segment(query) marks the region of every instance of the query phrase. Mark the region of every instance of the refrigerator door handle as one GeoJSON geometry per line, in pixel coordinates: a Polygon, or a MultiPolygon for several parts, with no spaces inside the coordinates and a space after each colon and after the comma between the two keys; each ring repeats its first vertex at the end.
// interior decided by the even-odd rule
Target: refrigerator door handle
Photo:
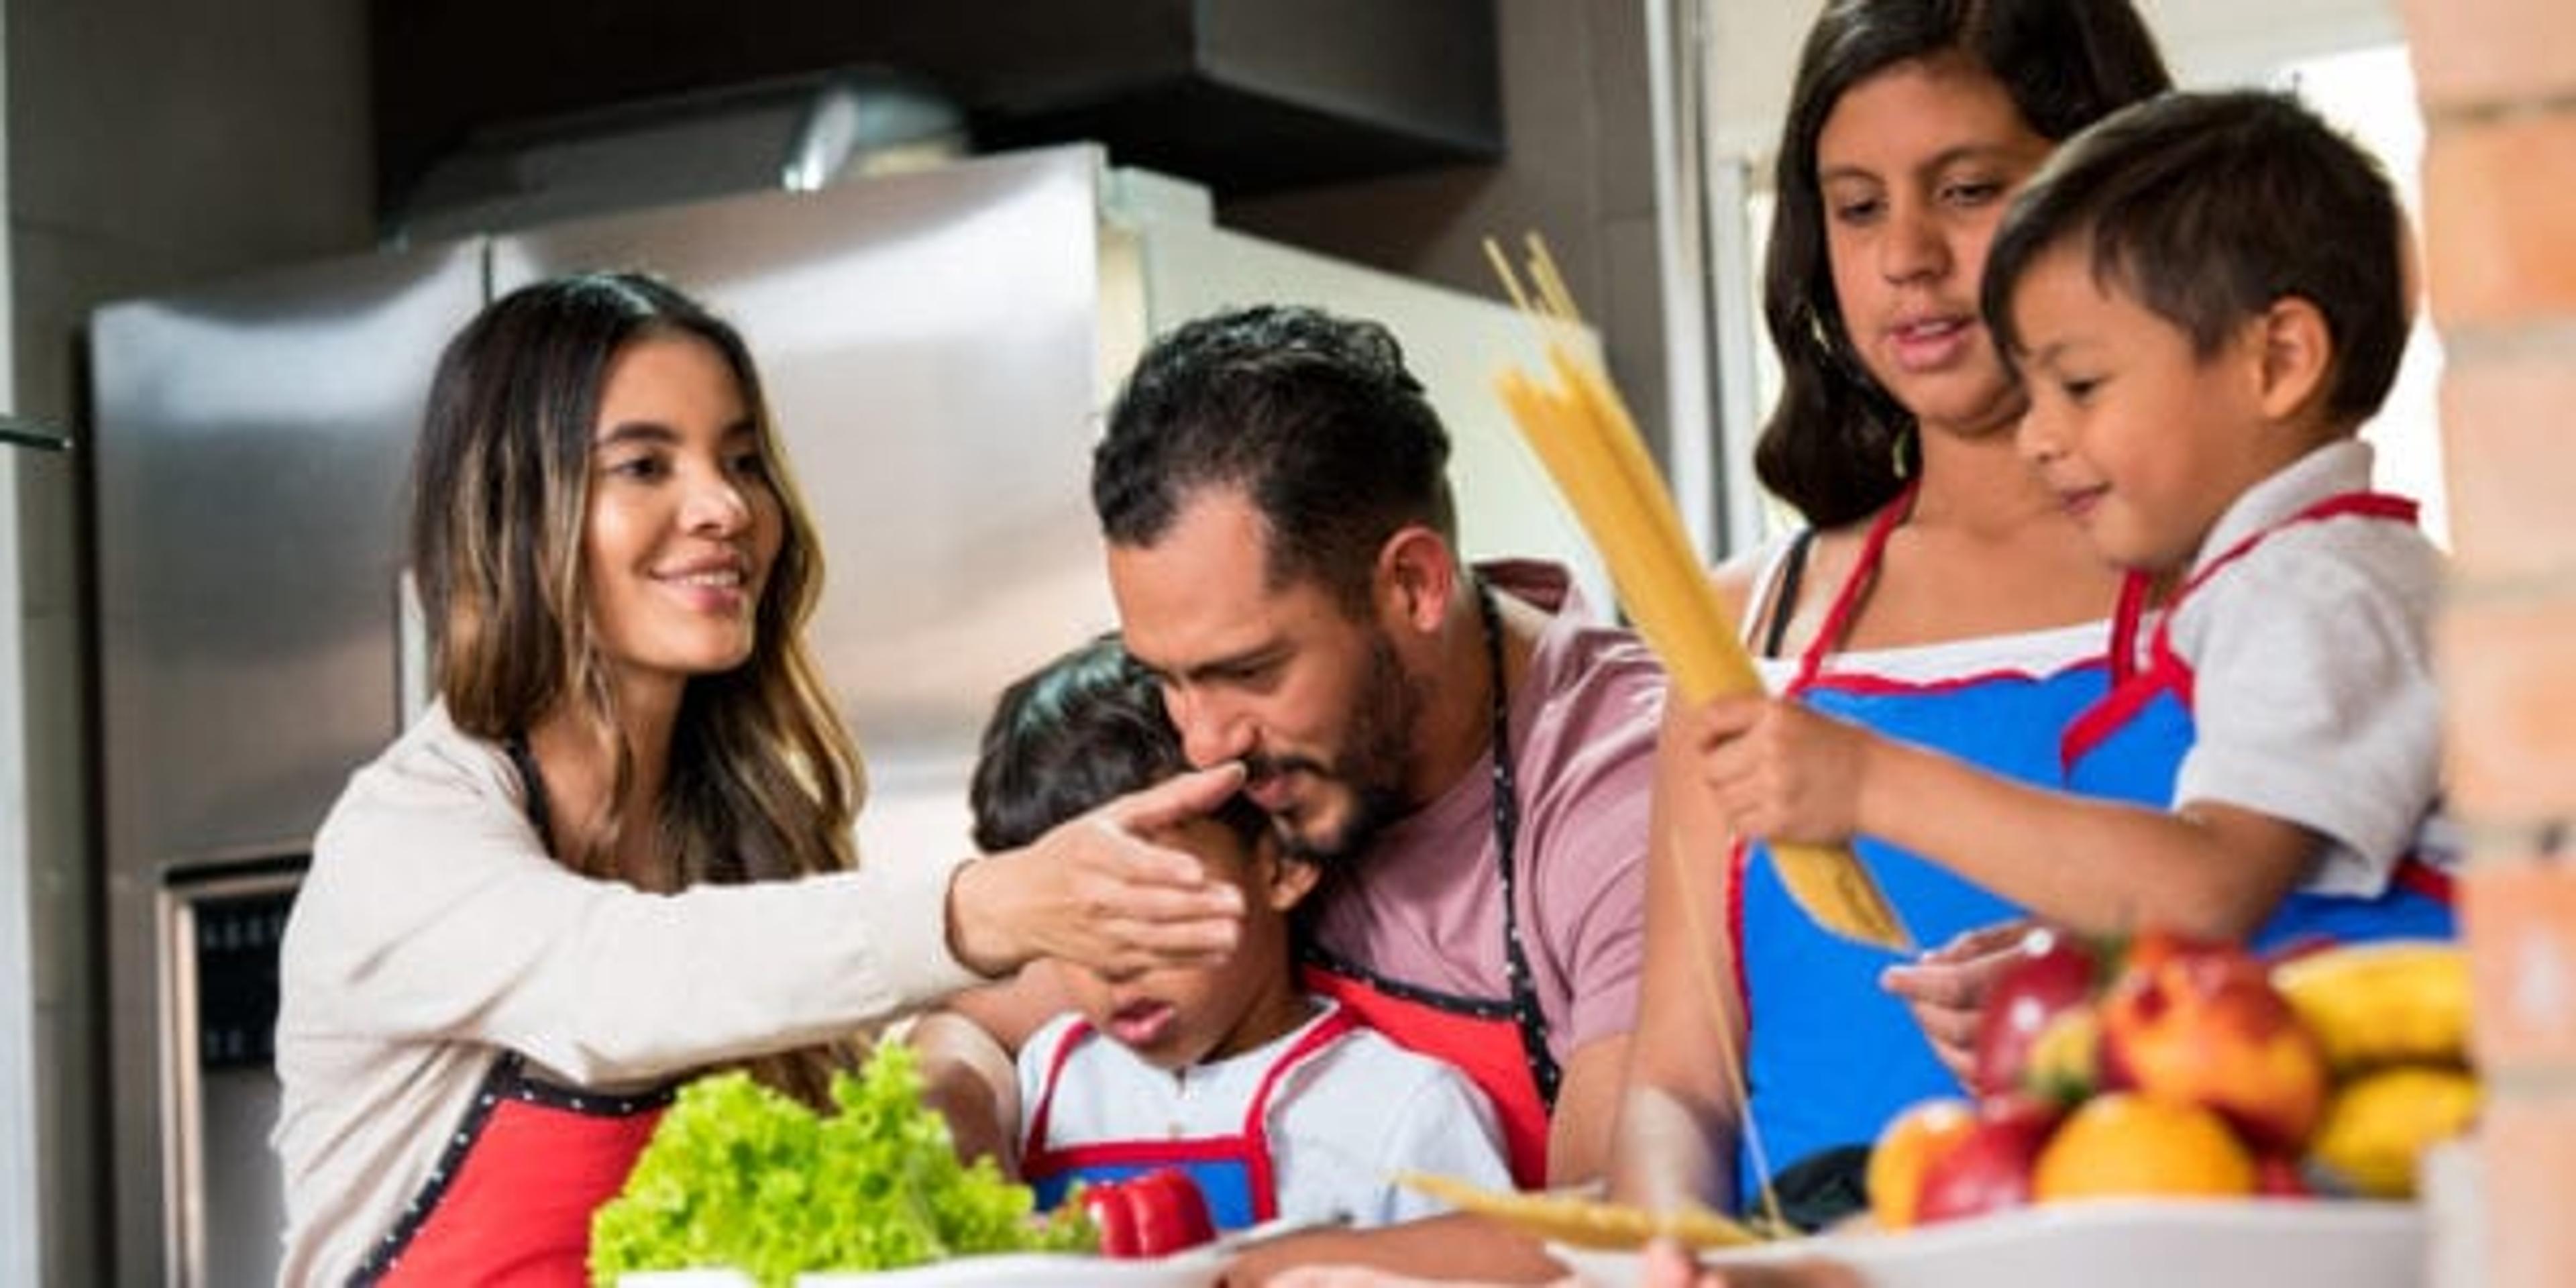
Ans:
{"type": "Polygon", "coordinates": [[[73,441],[47,424],[19,415],[0,413],[0,445],[5,445],[60,452],[70,452],[73,448],[73,441]]]}

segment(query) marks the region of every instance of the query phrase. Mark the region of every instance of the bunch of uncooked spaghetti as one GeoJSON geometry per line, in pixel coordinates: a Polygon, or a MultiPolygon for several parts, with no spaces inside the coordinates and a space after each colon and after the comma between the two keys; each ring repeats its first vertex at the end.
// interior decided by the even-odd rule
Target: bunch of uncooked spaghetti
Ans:
{"type": "MultiPolygon", "coordinates": [[[[1716,696],[1762,692],[1762,684],[1690,543],[1665,485],[1617,391],[1596,364],[1569,351],[1554,324],[1580,322],[1569,293],[1544,243],[1531,236],[1529,270],[1533,291],[1526,291],[1499,247],[1489,238],[1484,246],[1515,305],[1542,323],[1551,382],[1544,384],[1519,369],[1505,369],[1498,378],[1498,393],[1604,558],[1626,613],[1664,663],[1682,699],[1698,704],[1716,696]]],[[[1911,949],[1911,938],[1870,873],[1847,849],[1774,844],[1772,858],[1789,893],[1817,924],[1845,937],[1895,950],[1911,949]]]]}

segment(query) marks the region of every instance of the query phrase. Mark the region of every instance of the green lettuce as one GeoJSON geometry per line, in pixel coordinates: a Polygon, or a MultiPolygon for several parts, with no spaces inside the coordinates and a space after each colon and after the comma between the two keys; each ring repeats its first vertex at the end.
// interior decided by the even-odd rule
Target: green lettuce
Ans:
{"type": "Polygon", "coordinates": [[[858,1075],[836,1074],[831,1093],[838,1112],[825,1117],[735,1071],[695,1080],[681,1089],[620,1193],[593,1216],[590,1268],[595,1284],[612,1285],[621,1273],[724,1266],[743,1271],[765,1288],[785,1288],[798,1272],[883,1270],[961,1255],[1035,1250],[1091,1251],[1097,1238],[1089,1222],[1072,1213],[1050,1220],[1033,1216],[1033,1192],[1004,1178],[989,1157],[966,1167],[956,1159],[946,1121],[922,1105],[920,1076],[906,1047],[883,1045],[858,1075]]]}

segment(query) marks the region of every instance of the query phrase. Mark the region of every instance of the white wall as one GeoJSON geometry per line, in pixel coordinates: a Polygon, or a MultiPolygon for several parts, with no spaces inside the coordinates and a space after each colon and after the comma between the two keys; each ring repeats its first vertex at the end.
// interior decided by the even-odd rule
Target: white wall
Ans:
{"type": "MultiPolygon", "coordinates": [[[[2312,55],[2402,40],[2403,30],[2395,0],[2136,0],[2180,82],[2201,85],[2259,80],[2281,64],[2312,55]]],[[[1821,0],[1710,0],[1718,63],[1712,74],[1715,154],[1768,159],[1785,107],[1801,39],[1822,6],[1821,0]]]]}

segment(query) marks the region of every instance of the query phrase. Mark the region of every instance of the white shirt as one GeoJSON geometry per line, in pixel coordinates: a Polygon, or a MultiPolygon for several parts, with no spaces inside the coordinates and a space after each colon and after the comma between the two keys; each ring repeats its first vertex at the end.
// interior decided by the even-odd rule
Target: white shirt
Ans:
{"type": "MultiPolygon", "coordinates": [[[[1488,1189],[1512,1188],[1494,1111],[1466,1077],[1444,1063],[1404,1050],[1373,1030],[1354,1030],[1306,1059],[1274,1088],[1265,1124],[1275,1168],[1278,1212],[1283,1217],[1323,1217],[1340,1211],[1364,1227],[1444,1213],[1446,1204],[1392,1182],[1401,1170],[1448,1176],[1488,1189]]],[[[1247,1053],[1170,1072],[1155,1068],[1104,1034],[1077,1045],[1057,1079],[1045,1144],[1056,1149],[1106,1142],[1238,1135],[1262,1078],[1298,1039],[1337,1008],[1319,997],[1317,1015],[1303,1026],[1247,1053]]],[[[1049,1021],[1021,1047],[1018,1064],[1022,1103],[1035,1109],[1044,1088],[1048,1065],[1078,1015],[1066,1014],[1049,1021]]]]}
{"type": "MultiPolygon", "coordinates": [[[[2304,826],[2328,838],[2304,883],[2310,891],[2364,897],[2378,895],[2435,806],[2439,791],[2438,695],[2432,672],[2429,629],[2443,575],[2443,556],[2413,524],[2359,515],[2295,524],[2272,534],[2185,597],[2171,622],[2171,646],[2193,669],[2196,740],[2178,771],[2174,803],[2219,802],[2304,826]]],[[[2340,440],[2312,452],[2246,492],[2219,518],[2196,559],[2194,574],[2249,536],[2325,498],[2370,488],[2372,449],[2358,440],[2340,440]]]]}

